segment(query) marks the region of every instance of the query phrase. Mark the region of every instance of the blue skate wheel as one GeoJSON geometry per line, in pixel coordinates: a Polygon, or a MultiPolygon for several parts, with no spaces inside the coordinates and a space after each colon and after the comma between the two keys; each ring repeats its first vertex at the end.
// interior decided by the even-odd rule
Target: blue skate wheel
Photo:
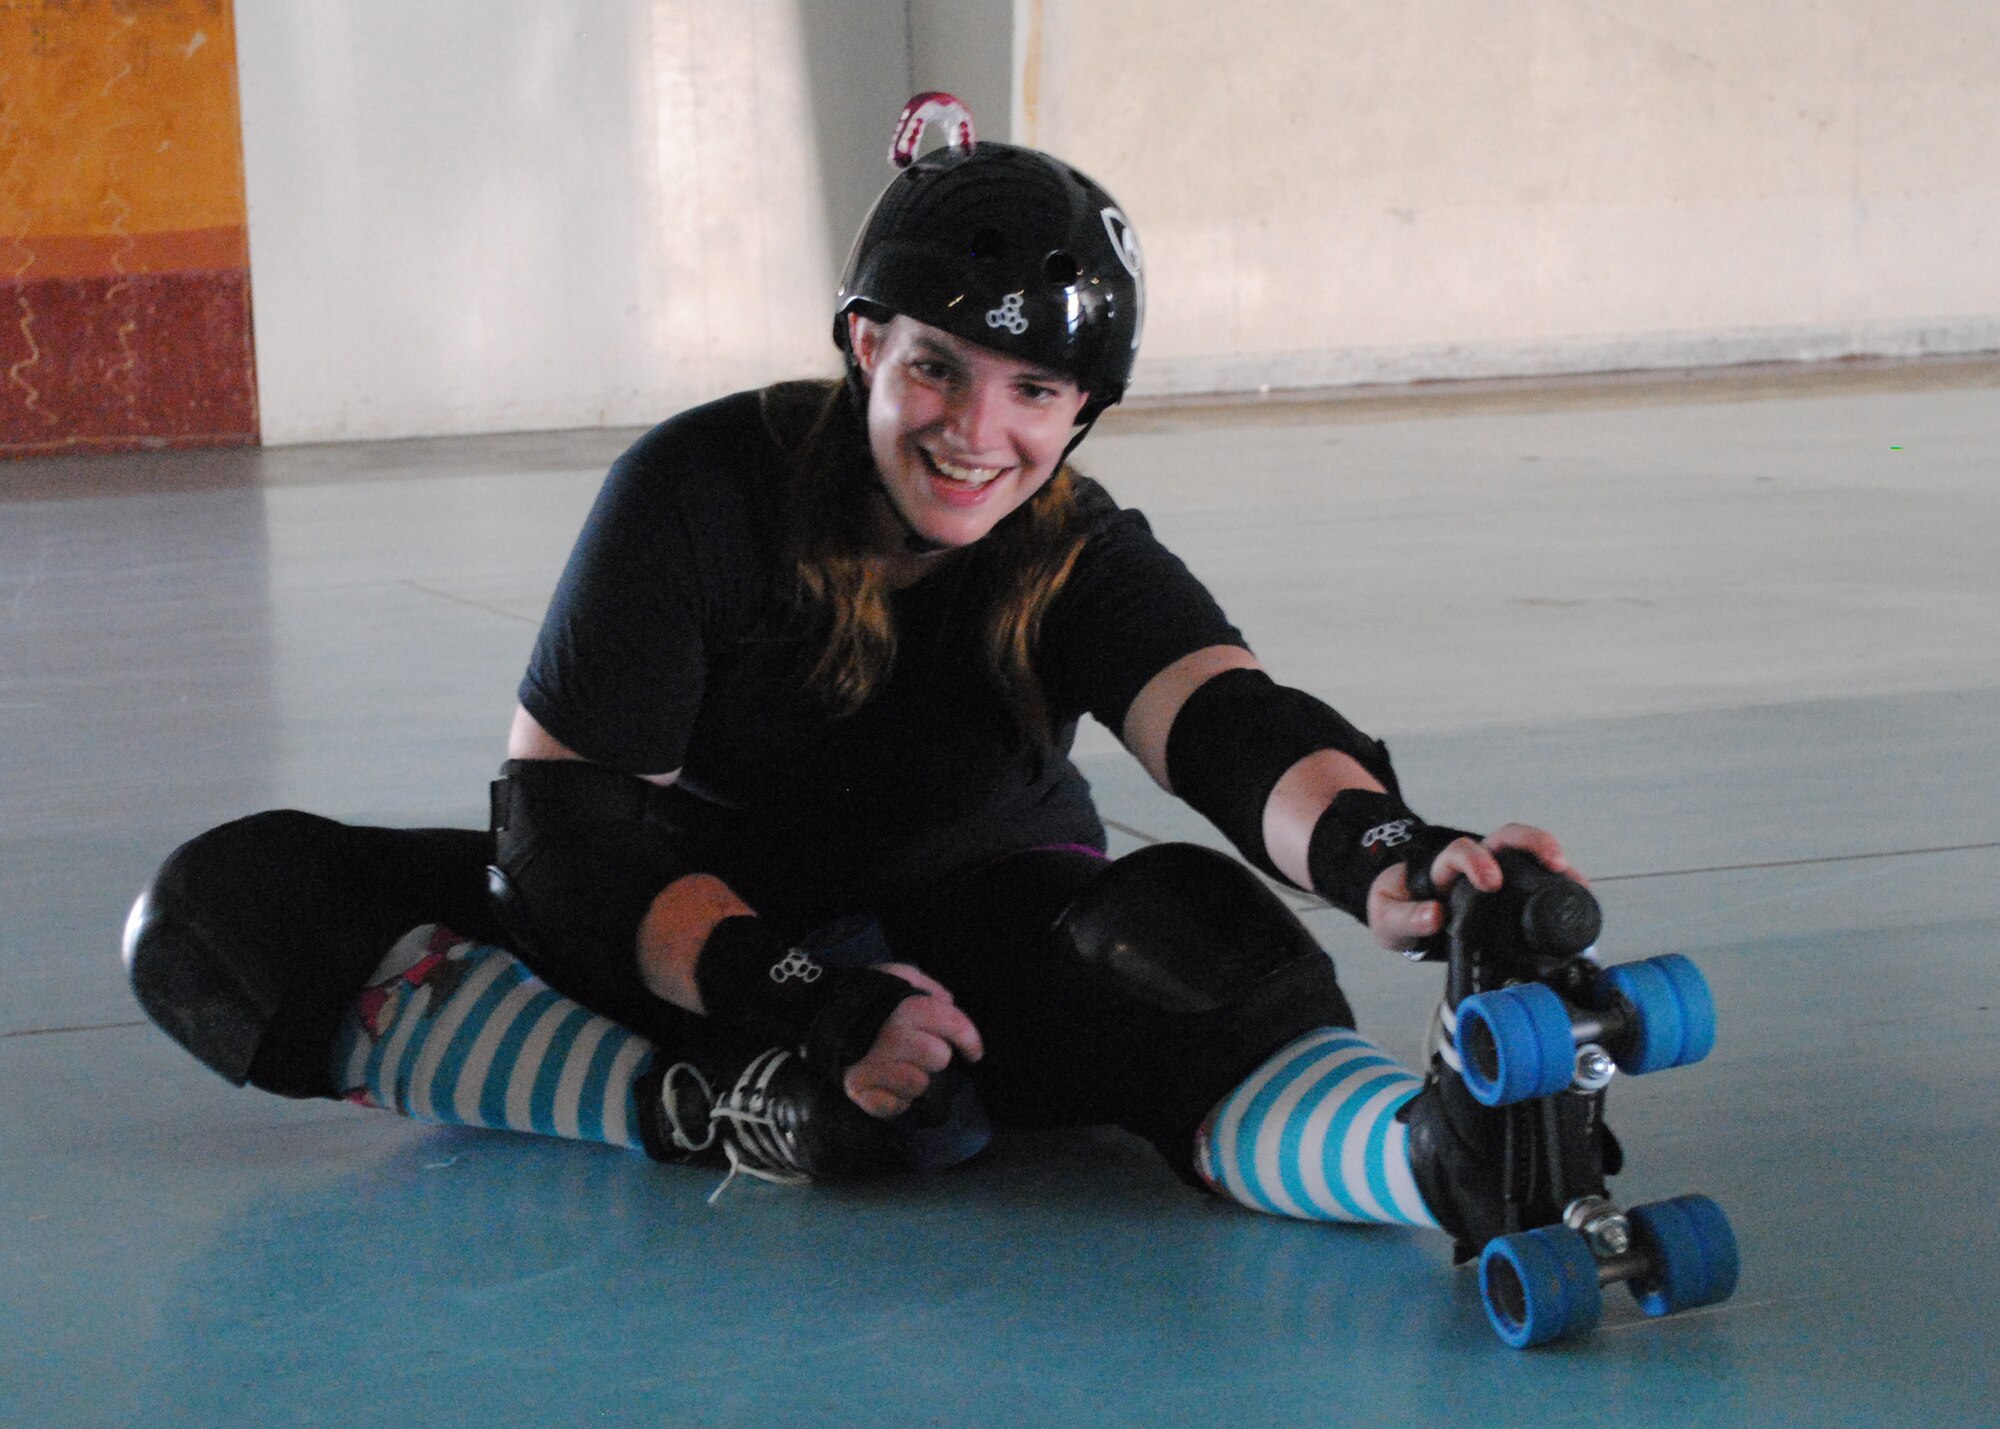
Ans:
{"type": "Polygon", "coordinates": [[[1600,997],[1621,997],[1632,1006],[1636,1025],[1608,1049],[1621,1070],[1635,1076],[1679,1065],[1684,1039],[1681,1001],[1672,978],[1657,965],[1658,959],[1609,967],[1597,979],[1600,997]]]}
{"type": "Polygon", "coordinates": [[[1502,1341],[1520,1350],[1591,1330],[1601,1318],[1602,1297],[1596,1261],[1581,1234],[1566,1227],[1551,1226],[1497,1238],[1486,1246],[1480,1258],[1480,1288],[1488,1317],[1502,1341]]]}
{"type": "Polygon", "coordinates": [[[1727,1217],[1718,1204],[1706,1196],[1692,1195],[1636,1207],[1629,1212],[1635,1244],[1652,1264],[1649,1273],[1630,1282],[1631,1293],[1645,1314],[1657,1317],[1727,1299],[1735,1291],[1740,1270],[1737,1243],[1727,1217]]]}
{"type": "Polygon", "coordinates": [[[1552,988],[1531,983],[1466,997],[1457,1008],[1457,1042],[1464,1083],[1476,1100],[1495,1108],[1550,1095],[1569,1087],[1575,1075],[1575,1042],[1569,1010],[1552,988]]]}
{"type": "Polygon", "coordinates": [[[1673,1066],[1691,1065],[1705,1059],[1713,1049],[1716,1032],[1716,1015],[1714,1002],[1707,980],[1696,964],[1684,956],[1672,954],[1646,960],[1656,967],[1673,987],[1682,1022],[1682,1044],[1673,1066]]]}

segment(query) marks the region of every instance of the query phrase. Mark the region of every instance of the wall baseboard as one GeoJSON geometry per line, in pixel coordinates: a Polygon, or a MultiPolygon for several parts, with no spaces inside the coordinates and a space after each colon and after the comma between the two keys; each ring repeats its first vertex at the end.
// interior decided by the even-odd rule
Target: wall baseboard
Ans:
{"type": "Polygon", "coordinates": [[[1745,329],[1720,332],[1657,333],[1561,341],[1501,342],[1239,354],[1139,360],[1130,394],[1136,399],[1252,393],[1440,381],[1722,367],[1752,363],[1807,362],[1852,357],[1890,358],[2000,352],[2000,316],[1942,318],[1899,324],[1745,329]]]}

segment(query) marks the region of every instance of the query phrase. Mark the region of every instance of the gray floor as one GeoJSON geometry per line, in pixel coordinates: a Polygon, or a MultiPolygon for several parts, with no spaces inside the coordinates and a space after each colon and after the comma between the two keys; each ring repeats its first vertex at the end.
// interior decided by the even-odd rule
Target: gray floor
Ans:
{"type": "MultiPolygon", "coordinates": [[[[1689,953],[1718,991],[1723,1040],[1703,1066],[1619,1085],[1611,1109],[1631,1155],[1624,1200],[1706,1190],[1730,1210],[1746,1264],[1728,1306],[1654,1323],[1616,1296],[1596,1337],[1529,1356],[1501,1348],[1435,1234],[1290,1225],[1196,1198],[1117,1133],[1013,1137],[984,1161],[931,1181],[856,1189],[743,1187],[707,1207],[713,1177],[593,1147],[422,1127],[335,1104],[294,1104],[226,1087],[139,1020],[114,955],[124,905],[173,843],[231,815],[278,804],[388,823],[477,823],[535,621],[618,433],[11,464],[0,478],[0,1422],[27,1424],[688,1423],[822,1424],[1889,1423],[2000,1421],[1994,1313],[2000,907],[2000,363],[1972,361],[1593,382],[1115,414],[1084,454],[1209,580],[1270,665],[1390,739],[1418,807],[1463,825],[1522,817],[1561,832],[1606,900],[1608,957],[1689,953]]],[[[1367,1029],[1412,1055],[1438,976],[1385,955],[1324,910],[1306,913],[1338,960],[1367,1029]]],[[[1096,731],[1080,748],[1120,842],[1209,835],[1096,731]]]]}

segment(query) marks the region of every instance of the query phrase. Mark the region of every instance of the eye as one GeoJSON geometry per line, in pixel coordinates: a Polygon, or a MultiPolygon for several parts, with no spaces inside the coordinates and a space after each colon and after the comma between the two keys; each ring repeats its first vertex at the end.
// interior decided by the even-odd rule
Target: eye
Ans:
{"type": "Polygon", "coordinates": [[[911,360],[910,367],[921,378],[930,382],[942,384],[949,383],[955,376],[955,370],[948,364],[933,358],[919,357],[911,360]]]}
{"type": "Polygon", "coordinates": [[[1015,391],[1025,401],[1035,405],[1047,405],[1062,401],[1073,396],[1077,389],[1068,381],[1050,381],[1023,377],[1015,382],[1015,391]]]}

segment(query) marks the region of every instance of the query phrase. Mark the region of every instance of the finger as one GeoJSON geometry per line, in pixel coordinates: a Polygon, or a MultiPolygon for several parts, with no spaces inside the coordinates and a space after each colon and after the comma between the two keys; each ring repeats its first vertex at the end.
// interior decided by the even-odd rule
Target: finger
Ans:
{"type": "Polygon", "coordinates": [[[881,1119],[890,1119],[907,1111],[913,1099],[904,1099],[886,1090],[859,1082],[851,1068],[844,1082],[844,1090],[855,1105],[869,1115],[881,1119]]]}
{"type": "Polygon", "coordinates": [[[943,1038],[932,1035],[919,1035],[904,1059],[930,1074],[939,1073],[949,1066],[956,1051],[955,1046],[943,1038]]]}
{"type": "Polygon", "coordinates": [[[947,1003],[954,1002],[952,994],[944,986],[915,966],[902,963],[887,963],[877,965],[877,970],[897,976],[928,995],[947,1003]]]}
{"type": "Polygon", "coordinates": [[[1379,873],[1370,888],[1366,906],[1368,929],[1379,945],[1393,951],[1404,950],[1432,935],[1442,924],[1442,907],[1433,900],[1413,901],[1410,896],[1406,868],[1401,864],[1393,864],[1379,873]]]}
{"type": "Polygon", "coordinates": [[[1470,838],[1458,838],[1437,855],[1431,867],[1432,882],[1441,891],[1462,876],[1467,878],[1474,888],[1487,893],[1494,892],[1502,886],[1503,877],[1498,861],[1488,849],[1470,838]]]}
{"type": "Polygon", "coordinates": [[[907,1103],[919,1097],[930,1083],[930,1074],[911,1064],[872,1053],[848,1069],[842,1080],[851,1097],[859,1104],[870,1094],[890,1097],[907,1103]]]}
{"type": "Polygon", "coordinates": [[[1486,846],[1490,849],[1510,848],[1528,852],[1550,870],[1584,882],[1583,877],[1571,864],[1558,839],[1547,831],[1520,823],[1507,823],[1488,836],[1486,846]]]}
{"type": "Polygon", "coordinates": [[[910,1063],[928,1073],[936,1073],[948,1066],[954,1054],[954,1046],[940,1035],[911,1026],[891,1024],[886,1025],[869,1055],[883,1057],[893,1061],[910,1063]]]}
{"type": "Polygon", "coordinates": [[[1442,909],[1436,901],[1416,902],[1385,902],[1371,909],[1370,930],[1380,945],[1391,950],[1399,951],[1414,947],[1436,934],[1442,926],[1442,909]]]}
{"type": "Polygon", "coordinates": [[[866,1079],[874,1089],[885,1091],[905,1100],[916,1100],[928,1087],[931,1080],[930,1074],[917,1064],[903,1060],[890,1060],[879,1067],[872,1078],[866,1079]]]}
{"type": "Polygon", "coordinates": [[[899,1026],[933,1034],[957,1049],[971,1062],[983,1058],[983,1040],[972,1020],[952,1003],[931,997],[906,999],[891,1015],[891,1021],[899,1026]]]}

